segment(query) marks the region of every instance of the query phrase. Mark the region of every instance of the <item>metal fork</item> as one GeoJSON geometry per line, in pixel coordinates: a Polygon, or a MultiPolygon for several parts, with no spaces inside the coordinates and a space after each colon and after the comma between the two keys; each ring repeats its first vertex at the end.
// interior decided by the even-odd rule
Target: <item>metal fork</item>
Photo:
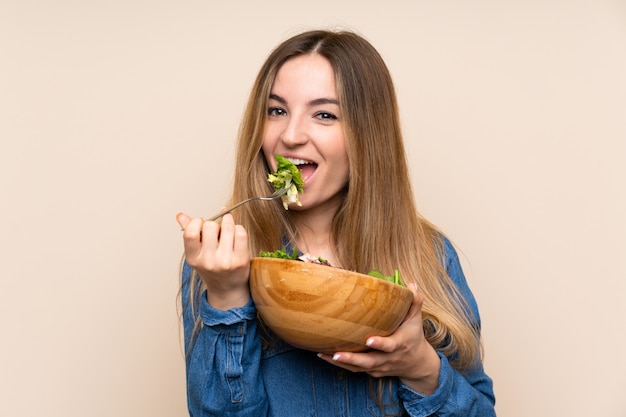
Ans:
{"type": "Polygon", "coordinates": [[[267,201],[274,200],[281,197],[286,194],[289,188],[282,188],[275,191],[271,196],[267,197],[253,197],[242,201],[224,210],[210,218],[204,221],[212,221],[216,220],[235,209],[242,205],[252,201],[257,200],[267,201]]]}

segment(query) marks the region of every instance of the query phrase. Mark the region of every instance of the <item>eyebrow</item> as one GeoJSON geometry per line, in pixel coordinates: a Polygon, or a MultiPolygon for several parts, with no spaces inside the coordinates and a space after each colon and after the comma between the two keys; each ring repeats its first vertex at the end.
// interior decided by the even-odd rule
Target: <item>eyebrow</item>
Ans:
{"type": "MultiPolygon", "coordinates": [[[[307,103],[309,106],[313,106],[325,104],[332,104],[339,105],[339,104],[338,100],[329,98],[318,98],[313,100],[312,100],[307,103]]],[[[273,99],[279,102],[284,105],[287,105],[287,101],[282,97],[276,94],[272,93],[271,93],[269,97],[271,99],[273,99]]]]}

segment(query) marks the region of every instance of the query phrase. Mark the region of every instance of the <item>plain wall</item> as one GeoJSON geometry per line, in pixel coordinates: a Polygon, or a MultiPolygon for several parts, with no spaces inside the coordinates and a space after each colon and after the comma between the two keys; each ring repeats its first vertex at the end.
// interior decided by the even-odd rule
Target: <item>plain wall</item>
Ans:
{"type": "Polygon", "coordinates": [[[626,225],[626,6],[624,1],[593,0],[497,1],[336,1],[298,2],[119,0],[0,0],[0,355],[0,416],[185,416],[184,365],[176,306],[182,240],[174,216],[178,210],[206,217],[221,208],[230,187],[235,137],[247,95],[261,62],[277,43],[301,30],[320,27],[353,29],[370,39],[385,58],[396,82],[418,208],[450,236],[462,253],[467,276],[481,307],[488,373],[494,378],[500,416],[626,416],[626,307],[626,269],[624,261],[626,225]]]}

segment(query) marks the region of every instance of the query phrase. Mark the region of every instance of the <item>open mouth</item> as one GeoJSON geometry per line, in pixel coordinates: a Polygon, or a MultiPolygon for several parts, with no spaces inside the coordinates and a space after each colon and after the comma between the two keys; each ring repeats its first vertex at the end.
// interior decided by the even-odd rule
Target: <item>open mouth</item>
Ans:
{"type": "Polygon", "coordinates": [[[290,158],[286,158],[295,165],[301,173],[303,178],[305,182],[313,175],[318,166],[317,164],[310,161],[300,159],[290,158]]]}

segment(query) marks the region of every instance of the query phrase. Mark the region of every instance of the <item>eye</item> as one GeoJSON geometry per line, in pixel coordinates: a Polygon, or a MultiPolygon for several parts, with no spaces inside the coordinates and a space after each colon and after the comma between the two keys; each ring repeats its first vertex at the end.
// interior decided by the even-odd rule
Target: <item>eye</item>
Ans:
{"type": "Polygon", "coordinates": [[[314,117],[319,119],[323,121],[328,121],[337,120],[337,116],[331,113],[327,112],[317,112],[314,117]]]}
{"type": "Polygon", "coordinates": [[[286,111],[283,109],[279,107],[269,107],[268,110],[268,116],[274,116],[272,117],[282,116],[286,115],[286,111]]]}

